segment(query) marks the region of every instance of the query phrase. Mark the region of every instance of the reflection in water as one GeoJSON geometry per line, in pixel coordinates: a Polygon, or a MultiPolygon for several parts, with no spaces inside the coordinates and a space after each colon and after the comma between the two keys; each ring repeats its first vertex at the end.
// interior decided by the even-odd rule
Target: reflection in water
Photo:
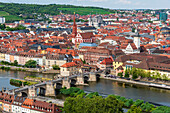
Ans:
{"type": "MultiPolygon", "coordinates": [[[[113,94],[123,96],[127,98],[132,98],[136,100],[137,99],[142,99],[146,101],[157,103],[165,105],[170,106],[170,90],[167,90],[150,87],[145,87],[138,85],[128,84],[116,82],[111,80],[100,79],[96,82],[88,82],[89,84],[89,86],[76,86],[84,90],[88,91],[97,92],[105,94],[113,94]]],[[[2,87],[6,87],[12,89],[16,87],[10,85],[10,83],[9,83],[11,78],[17,78],[24,79],[24,77],[28,76],[32,76],[48,78],[53,78],[55,74],[44,74],[34,73],[24,72],[12,71],[8,71],[0,70],[0,90],[2,87]]],[[[65,98],[64,96],[58,95],[57,94],[57,98],[65,98]]]]}
{"type": "Polygon", "coordinates": [[[121,83],[110,80],[100,79],[100,81],[96,82],[89,82],[89,86],[78,86],[78,87],[87,91],[96,91],[103,94],[113,94],[123,96],[127,98],[133,98],[134,100],[138,99],[142,99],[146,101],[157,103],[165,105],[170,106],[170,90],[161,89],[150,87],[145,87],[138,85],[129,84],[121,83]]]}
{"type": "Polygon", "coordinates": [[[16,71],[10,71],[0,70],[0,89],[1,91],[2,87],[5,87],[11,89],[15,88],[15,86],[10,85],[10,80],[11,78],[15,78],[24,79],[24,77],[29,76],[41,77],[48,78],[55,78],[53,77],[57,74],[47,74],[33,73],[28,72],[16,71]]]}

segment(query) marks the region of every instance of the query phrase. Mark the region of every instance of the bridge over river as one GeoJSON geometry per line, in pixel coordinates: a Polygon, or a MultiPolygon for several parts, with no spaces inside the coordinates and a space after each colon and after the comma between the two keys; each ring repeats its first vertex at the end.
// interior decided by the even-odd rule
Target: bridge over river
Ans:
{"type": "Polygon", "coordinates": [[[49,96],[55,96],[55,89],[61,89],[63,87],[70,88],[71,84],[80,85],[84,85],[84,82],[86,78],[89,81],[96,81],[97,77],[99,77],[101,76],[97,73],[99,72],[90,72],[88,73],[80,74],[78,75],[66,76],[58,78],[54,80],[49,81],[41,82],[37,84],[29,86],[26,86],[14,89],[7,91],[10,93],[12,93],[16,95],[25,97],[29,96],[27,97],[32,97],[37,96],[37,90],[38,90],[40,95],[49,96]]]}

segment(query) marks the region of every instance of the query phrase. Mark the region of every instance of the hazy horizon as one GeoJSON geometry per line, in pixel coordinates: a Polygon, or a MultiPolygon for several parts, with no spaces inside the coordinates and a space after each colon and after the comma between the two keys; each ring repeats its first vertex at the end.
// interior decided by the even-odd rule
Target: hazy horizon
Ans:
{"type": "Polygon", "coordinates": [[[140,0],[28,0],[1,0],[0,2],[9,3],[18,3],[35,4],[40,4],[44,5],[51,4],[62,4],[68,5],[85,6],[89,6],[100,7],[114,9],[170,9],[170,0],[140,0]]]}

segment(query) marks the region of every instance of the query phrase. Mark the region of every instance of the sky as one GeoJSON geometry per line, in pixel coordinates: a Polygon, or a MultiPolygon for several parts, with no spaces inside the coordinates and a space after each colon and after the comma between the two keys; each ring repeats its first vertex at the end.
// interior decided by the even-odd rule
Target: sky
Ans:
{"type": "Polygon", "coordinates": [[[114,9],[168,9],[166,8],[170,9],[170,0],[0,0],[0,2],[11,3],[21,3],[38,4],[65,4],[81,6],[94,6],[107,8],[114,9]]]}

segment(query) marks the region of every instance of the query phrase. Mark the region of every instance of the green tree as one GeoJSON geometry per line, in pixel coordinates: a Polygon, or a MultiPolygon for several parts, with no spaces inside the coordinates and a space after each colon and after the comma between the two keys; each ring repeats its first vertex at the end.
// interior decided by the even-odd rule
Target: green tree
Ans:
{"type": "Polygon", "coordinates": [[[160,106],[158,107],[151,112],[153,113],[170,113],[170,107],[164,106],[160,106]]]}
{"type": "Polygon", "coordinates": [[[117,18],[117,21],[119,21],[119,18],[117,18]]]}
{"type": "Polygon", "coordinates": [[[134,99],[128,99],[124,104],[125,107],[129,107],[134,103],[133,100],[134,99]]]}
{"type": "Polygon", "coordinates": [[[14,66],[18,66],[18,64],[17,60],[14,60],[14,66]]]}
{"type": "Polygon", "coordinates": [[[105,100],[105,102],[106,106],[105,104],[106,112],[104,113],[123,113],[123,108],[122,110],[123,104],[123,103],[117,100],[115,96],[113,95],[109,95],[105,100]]]}
{"type": "Polygon", "coordinates": [[[129,74],[127,68],[125,71],[125,77],[129,78],[129,74]]]}
{"type": "MultiPolygon", "coordinates": [[[[67,97],[64,103],[64,106],[63,111],[65,111],[67,113],[75,113],[75,110],[74,110],[76,106],[76,103],[75,98],[69,97],[67,97]]],[[[81,106],[83,102],[84,101],[82,101],[81,106]]],[[[83,100],[82,98],[81,100],[83,100]]]]}
{"type": "Polygon", "coordinates": [[[0,27],[0,29],[5,30],[6,27],[5,24],[1,24],[0,27]]]}
{"type": "Polygon", "coordinates": [[[123,113],[123,108],[122,110],[123,103],[119,102],[115,97],[116,96],[109,96],[106,98],[105,99],[100,96],[95,96],[92,98],[85,98],[82,96],[78,95],[77,97],[70,97],[66,98],[65,103],[64,101],[64,106],[63,111],[67,113],[123,113]]]}
{"type": "Polygon", "coordinates": [[[118,73],[119,78],[120,77],[123,77],[123,73],[118,73]]]}
{"type": "Polygon", "coordinates": [[[133,105],[137,106],[137,107],[141,105],[143,102],[144,104],[144,101],[139,99],[135,101],[133,105]]]}
{"type": "Polygon", "coordinates": [[[132,28],[132,32],[135,32],[135,28],[132,28]]]}
{"type": "Polygon", "coordinates": [[[98,92],[91,92],[93,93],[88,93],[90,94],[86,95],[86,98],[92,98],[96,96],[99,96],[98,92]]]}
{"type": "Polygon", "coordinates": [[[27,68],[35,68],[37,66],[37,62],[33,60],[30,60],[26,62],[25,65],[27,68]]]}
{"type": "Polygon", "coordinates": [[[127,113],[142,113],[142,109],[141,108],[136,106],[137,105],[135,105],[131,106],[131,107],[128,111],[127,113]]]}
{"type": "Polygon", "coordinates": [[[58,65],[54,65],[52,66],[54,70],[60,70],[60,67],[58,65]]]}
{"type": "Polygon", "coordinates": [[[149,104],[147,101],[146,103],[142,103],[140,107],[141,107],[142,111],[151,112],[153,110],[154,106],[153,104],[149,104]]]}

